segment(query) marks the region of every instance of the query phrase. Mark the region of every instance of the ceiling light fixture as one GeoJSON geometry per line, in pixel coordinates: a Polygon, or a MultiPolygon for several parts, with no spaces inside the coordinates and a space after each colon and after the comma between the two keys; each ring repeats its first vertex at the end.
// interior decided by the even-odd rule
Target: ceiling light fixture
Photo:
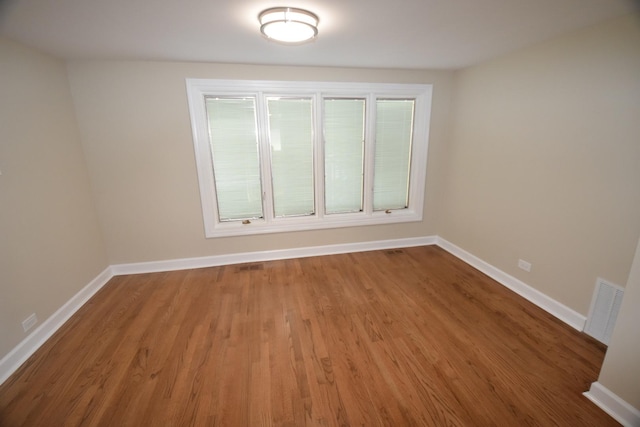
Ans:
{"type": "Polygon", "coordinates": [[[318,33],[317,27],[319,20],[316,15],[306,10],[296,8],[284,7],[277,7],[264,10],[259,14],[260,30],[267,38],[281,42],[290,44],[301,43],[314,38],[318,33]]]}

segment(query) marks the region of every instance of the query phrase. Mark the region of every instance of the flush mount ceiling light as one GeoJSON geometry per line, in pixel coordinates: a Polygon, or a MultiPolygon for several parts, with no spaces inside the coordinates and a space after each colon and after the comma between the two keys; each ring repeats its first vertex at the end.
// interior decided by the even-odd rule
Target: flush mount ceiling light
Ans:
{"type": "Polygon", "coordinates": [[[316,15],[308,11],[301,9],[286,7],[278,7],[264,10],[259,14],[260,30],[266,37],[280,42],[293,44],[296,43],[301,43],[314,38],[318,32],[317,27],[319,20],[316,15]]]}

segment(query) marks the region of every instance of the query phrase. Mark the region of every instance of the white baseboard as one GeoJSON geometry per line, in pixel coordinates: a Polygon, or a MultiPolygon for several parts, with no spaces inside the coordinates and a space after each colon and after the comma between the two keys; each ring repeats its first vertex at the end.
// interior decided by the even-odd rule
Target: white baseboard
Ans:
{"type": "Polygon", "coordinates": [[[0,360],[0,385],[13,373],[43,344],[83,305],[101,288],[113,277],[110,266],[108,267],[76,294],[61,307],[20,343],[16,347],[0,360]]]}
{"type": "Polygon", "coordinates": [[[632,406],[615,394],[598,382],[592,383],[589,391],[582,394],[621,424],[626,427],[636,427],[640,426],[640,411],[632,406]]]}
{"type": "Polygon", "coordinates": [[[0,385],[50,337],[94,294],[115,275],[133,274],[168,271],[252,262],[286,259],[407,247],[431,245],[435,244],[537,305],[581,332],[585,323],[585,317],[511,276],[438,236],[426,236],[424,237],[386,240],[277,250],[159,261],[112,265],[106,269],[66,303],[0,361],[0,385]]]}
{"type": "Polygon", "coordinates": [[[204,257],[111,265],[113,275],[118,275],[148,273],[208,267],[243,263],[307,257],[405,247],[431,245],[436,244],[465,262],[481,271],[487,275],[581,332],[586,322],[585,317],[519,280],[513,277],[440,237],[436,236],[426,236],[424,237],[341,244],[255,252],[220,255],[204,257]]]}
{"type": "Polygon", "coordinates": [[[504,272],[466,251],[440,237],[437,237],[437,245],[490,277],[546,311],[579,331],[583,331],[586,320],[586,317],[535,289],[516,278],[504,272]]]}
{"type": "Polygon", "coordinates": [[[285,259],[386,249],[393,248],[432,245],[437,241],[435,236],[387,240],[289,249],[192,258],[138,263],[111,265],[75,295],[11,351],[0,360],[0,385],[4,382],[92,296],[115,275],[133,274],[168,271],[252,262],[285,259]]]}
{"type": "Polygon", "coordinates": [[[394,248],[431,245],[436,243],[437,237],[433,236],[424,237],[397,239],[310,247],[242,253],[193,258],[125,264],[119,264],[111,266],[114,275],[136,274],[169,271],[253,262],[298,258],[336,254],[360,252],[394,248]]]}

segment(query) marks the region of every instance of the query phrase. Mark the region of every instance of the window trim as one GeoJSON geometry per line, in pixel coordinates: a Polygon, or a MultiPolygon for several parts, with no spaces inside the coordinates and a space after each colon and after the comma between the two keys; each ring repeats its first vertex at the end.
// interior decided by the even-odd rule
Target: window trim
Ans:
{"type": "MultiPolygon", "coordinates": [[[[205,234],[207,238],[359,226],[422,221],[423,217],[432,94],[432,84],[402,84],[368,83],[202,79],[187,78],[186,83],[188,101],[205,234]],[[314,100],[314,182],[316,214],[312,216],[275,218],[271,214],[273,206],[269,196],[264,202],[264,219],[251,220],[250,224],[244,224],[240,221],[219,221],[216,205],[215,185],[204,97],[214,95],[227,97],[256,96],[256,108],[262,108],[263,96],[311,96],[314,100]],[[365,126],[365,177],[364,208],[362,212],[324,214],[324,194],[323,99],[336,97],[365,98],[367,103],[365,126]],[[409,186],[409,208],[394,210],[389,214],[382,211],[374,211],[368,189],[372,188],[374,172],[372,166],[375,131],[375,99],[415,99],[414,123],[409,186]]],[[[260,162],[264,193],[271,194],[270,177],[264,176],[269,169],[270,155],[261,141],[268,141],[259,111],[257,119],[260,162]]]]}

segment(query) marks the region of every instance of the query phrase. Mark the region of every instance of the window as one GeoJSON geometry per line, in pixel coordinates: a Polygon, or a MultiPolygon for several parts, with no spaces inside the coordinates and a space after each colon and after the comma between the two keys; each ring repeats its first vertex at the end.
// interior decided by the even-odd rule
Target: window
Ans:
{"type": "Polygon", "coordinates": [[[291,98],[267,97],[268,137],[271,159],[270,165],[273,197],[273,214],[276,218],[311,215],[315,214],[314,181],[314,168],[313,102],[312,98],[291,98]]]}
{"type": "Polygon", "coordinates": [[[330,214],[363,211],[364,157],[365,123],[365,99],[349,99],[329,98],[323,100],[324,108],[324,129],[325,201],[326,213],[330,214]]]}
{"type": "Polygon", "coordinates": [[[212,237],[417,221],[421,221],[423,212],[431,97],[431,85],[209,80],[187,79],[187,87],[206,237],[212,237]]]}

